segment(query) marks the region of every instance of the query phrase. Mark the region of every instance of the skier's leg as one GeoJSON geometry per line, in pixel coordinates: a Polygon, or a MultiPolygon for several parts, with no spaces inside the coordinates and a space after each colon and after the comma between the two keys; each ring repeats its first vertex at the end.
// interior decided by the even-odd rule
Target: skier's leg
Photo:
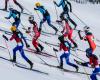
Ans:
{"type": "Polygon", "coordinates": [[[68,35],[68,39],[74,44],[74,47],[78,47],[74,40],[72,38],[73,29],[72,31],[71,29],[68,35]]]}
{"type": "Polygon", "coordinates": [[[38,44],[35,38],[34,40],[33,38],[32,43],[33,45],[37,51],[37,52],[41,52],[40,51],[38,48],[38,44]]]}
{"type": "Polygon", "coordinates": [[[44,17],[40,22],[39,32],[40,31],[42,30],[42,25],[46,20],[44,17]]]}
{"type": "Polygon", "coordinates": [[[100,68],[95,68],[93,72],[90,76],[91,80],[97,80],[96,74],[99,72],[100,72],[100,68]]]}
{"type": "Polygon", "coordinates": [[[13,60],[11,61],[16,62],[16,51],[20,49],[19,48],[17,45],[13,50],[13,60]]]}
{"type": "Polygon", "coordinates": [[[53,28],[55,31],[56,34],[58,30],[53,24],[52,26],[50,16],[47,16],[47,19],[46,19],[49,26],[53,28]]]}
{"type": "Polygon", "coordinates": [[[19,6],[21,8],[21,12],[23,12],[23,7],[20,5],[22,4],[20,4],[15,0],[13,0],[15,4],[19,6]]]}
{"type": "Polygon", "coordinates": [[[60,68],[63,68],[63,58],[65,58],[65,53],[63,53],[60,57],[60,68]]]}
{"type": "Polygon", "coordinates": [[[77,72],[78,70],[78,66],[70,62],[69,59],[70,53],[64,53],[66,54],[65,59],[66,57],[66,63],[71,66],[75,68],[76,68],[77,72]]]}
{"type": "Polygon", "coordinates": [[[75,26],[74,30],[77,26],[77,25],[70,17],[69,15],[68,20],[75,26]]]}
{"type": "Polygon", "coordinates": [[[21,55],[30,65],[30,69],[32,69],[33,65],[33,63],[26,57],[24,53],[23,46],[19,46],[19,50],[21,54],[21,55]]]}

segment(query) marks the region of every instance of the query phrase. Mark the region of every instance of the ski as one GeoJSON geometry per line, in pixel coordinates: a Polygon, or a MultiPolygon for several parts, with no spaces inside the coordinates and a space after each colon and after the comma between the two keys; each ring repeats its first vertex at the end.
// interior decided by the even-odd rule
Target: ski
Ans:
{"type": "Polygon", "coordinates": [[[49,54],[45,52],[41,52],[37,53],[36,50],[29,48],[23,50],[25,50],[25,51],[34,53],[45,56],[49,57],[53,57],[56,58],[56,56],[49,54]]]}
{"type": "MultiPolygon", "coordinates": [[[[58,68],[58,66],[52,65],[45,63],[44,64],[44,65],[48,65],[47,66],[56,68],[64,71],[65,72],[75,73],[79,74],[90,75],[91,75],[91,74],[83,72],[72,71],[67,69],[62,68],[64,69],[58,68]]],[[[41,64],[43,64],[42,62],[41,64]]]]}
{"type": "MultiPolygon", "coordinates": [[[[27,15],[31,15],[31,14],[24,12],[20,12],[23,14],[27,15]]],[[[0,10],[6,12],[10,12],[7,10],[0,9],[0,10]]]]}
{"type": "MultiPolygon", "coordinates": [[[[48,75],[48,73],[37,70],[28,68],[27,66],[18,62],[13,62],[14,64],[15,66],[25,69],[32,71],[39,72],[37,73],[42,73],[48,75]]],[[[12,62],[11,60],[0,56],[0,59],[2,59],[6,61],[12,62]]]]}
{"type": "Polygon", "coordinates": [[[0,59],[11,62],[14,64],[18,64],[23,66],[27,66],[18,62],[12,62],[11,60],[0,56],[0,59]]]}
{"type": "Polygon", "coordinates": [[[28,70],[32,71],[43,74],[48,75],[50,74],[47,73],[39,70],[33,69],[31,69],[24,66],[18,65],[20,64],[15,64],[17,67],[28,70]]]}
{"type": "MultiPolygon", "coordinates": [[[[24,51],[33,53],[39,55],[44,56],[50,58],[52,57],[56,58],[56,56],[51,55],[44,52],[41,52],[37,53],[36,50],[32,49],[24,49],[24,51]]],[[[0,46],[0,48],[7,49],[6,47],[0,46]]]]}

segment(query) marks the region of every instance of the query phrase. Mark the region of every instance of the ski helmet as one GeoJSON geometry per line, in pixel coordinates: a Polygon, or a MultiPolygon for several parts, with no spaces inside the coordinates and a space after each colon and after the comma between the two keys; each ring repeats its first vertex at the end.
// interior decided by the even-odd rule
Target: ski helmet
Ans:
{"type": "Polygon", "coordinates": [[[31,24],[32,24],[34,20],[34,16],[30,16],[28,20],[31,24]]]}
{"type": "Polygon", "coordinates": [[[84,27],[84,31],[89,31],[90,29],[90,27],[86,26],[84,27]]]}
{"type": "Polygon", "coordinates": [[[38,2],[34,5],[37,7],[41,6],[42,5],[38,2]]]}
{"type": "Polygon", "coordinates": [[[17,30],[16,27],[17,26],[12,26],[10,29],[12,32],[17,30]]]}

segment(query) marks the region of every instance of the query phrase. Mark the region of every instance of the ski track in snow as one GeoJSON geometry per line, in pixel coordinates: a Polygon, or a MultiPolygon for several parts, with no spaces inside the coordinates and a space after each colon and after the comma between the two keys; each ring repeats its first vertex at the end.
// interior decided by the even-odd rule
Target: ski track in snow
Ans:
{"type": "MultiPolygon", "coordinates": [[[[42,71],[49,73],[49,75],[45,75],[41,74],[35,72],[22,69],[15,66],[13,66],[11,62],[3,61],[5,60],[0,59],[0,80],[89,80],[88,77],[90,76],[80,74],[72,73],[70,73],[64,72],[58,69],[46,66],[45,66],[39,63],[44,63],[38,58],[39,57],[46,61],[48,64],[57,65],[58,65],[57,59],[55,58],[50,58],[37,55],[39,56],[37,57],[35,54],[28,52],[25,51],[26,56],[34,63],[34,68],[39,70],[42,71]]],[[[100,5],[84,4],[83,5],[72,2],[71,2],[72,4],[73,12],[89,26],[91,27],[91,30],[94,34],[96,38],[100,40],[100,33],[99,35],[100,26],[99,28],[100,22],[100,5]]],[[[35,4],[35,2],[41,2],[41,4],[45,5],[46,8],[46,10],[47,8],[51,15],[51,18],[52,22],[56,22],[55,21],[57,18],[56,12],[54,7],[55,7],[52,1],[54,0],[18,0],[24,7],[30,11],[30,12],[27,12],[27,10],[23,10],[28,13],[32,12],[31,13],[36,16],[34,16],[36,21],[38,24],[39,26],[39,22],[40,20],[38,16],[34,10],[35,4]]],[[[11,25],[9,21],[4,18],[4,17],[8,15],[8,13],[1,11],[0,12],[0,28],[5,30],[10,31],[9,28],[10,30],[11,25]]],[[[75,39],[78,44],[80,49],[84,50],[89,47],[88,46],[87,42],[81,41],[80,41],[76,31],[74,31],[73,37],[76,36],[76,38],[75,39]],[[84,47],[85,46],[87,47],[84,47]]],[[[57,36],[45,37],[47,36],[41,35],[40,39],[44,41],[46,41],[53,44],[57,44],[58,43],[57,36]]],[[[50,46],[43,43],[44,42],[39,41],[45,48],[44,50],[49,53],[53,55],[55,55],[54,51],[53,50],[53,46],[50,47],[50,46]]],[[[28,22],[28,17],[30,16],[22,14],[24,15],[21,16],[22,23],[26,28],[30,26],[31,26],[28,22]]],[[[77,29],[81,29],[82,30],[85,25],[78,20],[74,15],[70,13],[70,15],[76,22],[78,24],[77,29]]],[[[80,51],[77,51],[76,53],[72,51],[72,54],[76,55],[77,56],[86,61],[89,60],[85,57],[85,53],[80,51]]],[[[9,59],[9,55],[7,50],[2,48],[0,48],[0,56],[4,57],[8,59],[9,59]]],[[[16,45],[15,41],[11,41],[13,42],[7,42],[11,56],[13,54],[12,51],[12,50],[16,45]]],[[[17,55],[17,61],[26,65],[29,67],[29,63],[28,65],[21,57],[19,53],[17,55]]],[[[43,30],[49,32],[55,32],[45,23],[43,27],[43,30]]],[[[79,71],[83,71],[84,73],[84,69],[85,69],[87,73],[92,73],[92,69],[88,68],[83,68],[82,66],[78,66],[80,67],[79,71]]],[[[0,45],[6,47],[5,44],[3,37],[2,39],[2,34],[4,34],[4,33],[0,31],[0,40],[1,44],[0,45]]],[[[73,70],[75,69],[69,66],[64,62],[64,68],[75,71],[73,70]]],[[[11,5],[16,9],[20,10],[14,3],[13,5],[13,0],[11,0],[9,3],[9,5],[11,5]]],[[[98,46],[94,54],[100,55],[100,49],[98,46]]],[[[3,8],[4,6],[4,0],[0,0],[1,3],[0,8],[3,8]]],[[[57,8],[58,15],[60,14],[62,10],[61,8],[57,8]]],[[[73,58],[78,59],[72,55],[70,57],[70,59],[74,64],[73,58]]],[[[24,33],[25,33],[23,30],[21,25],[20,24],[19,29],[24,33]]],[[[23,34],[28,38],[33,39],[27,34],[23,34]]],[[[33,47],[30,40],[28,42],[31,46],[32,49],[33,47]]],[[[58,58],[61,54],[61,52],[58,52],[57,55],[58,58]]],[[[54,23],[58,29],[60,26],[54,23]]],[[[39,11],[38,14],[40,15],[41,19],[42,17],[39,11]]],[[[100,42],[97,42],[98,45],[100,45],[100,42]]],[[[13,19],[10,19],[10,21],[13,21],[13,19]]],[[[10,36],[8,35],[6,36],[10,38],[10,36]]],[[[100,80],[100,77],[98,77],[98,80],[100,80]]],[[[58,1],[59,3],[59,0],[55,0],[58,1]]],[[[57,48],[59,47],[54,47],[57,48]]]]}

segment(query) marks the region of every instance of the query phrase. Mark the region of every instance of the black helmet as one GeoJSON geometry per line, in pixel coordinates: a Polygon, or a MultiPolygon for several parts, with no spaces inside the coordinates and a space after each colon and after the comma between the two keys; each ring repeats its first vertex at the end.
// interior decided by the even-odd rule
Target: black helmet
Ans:
{"type": "Polygon", "coordinates": [[[29,17],[28,21],[32,24],[34,20],[34,16],[29,16],[29,17]]]}

